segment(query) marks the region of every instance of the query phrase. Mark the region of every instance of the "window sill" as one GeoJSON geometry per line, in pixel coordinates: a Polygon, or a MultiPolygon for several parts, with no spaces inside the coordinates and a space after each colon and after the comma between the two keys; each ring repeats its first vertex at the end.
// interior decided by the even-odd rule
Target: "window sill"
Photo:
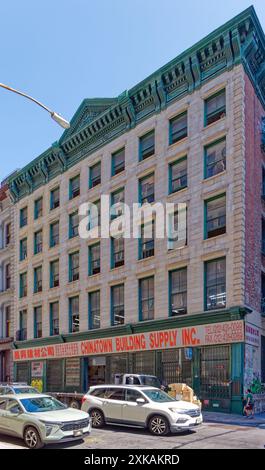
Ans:
{"type": "Polygon", "coordinates": [[[174,192],[170,192],[167,196],[167,198],[171,198],[170,199],[174,197],[175,196],[176,196],[181,193],[181,194],[188,190],[188,186],[186,186],[174,192]]]}
{"type": "Polygon", "coordinates": [[[89,280],[93,280],[99,278],[101,276],[101,272],[94,274],[89,274],[88,277],[89,280]]]}
{"type": "Polygon", "coordinates": [[[223,124],[226,121],[227,115],[207,125],[204,125],[202,129],[202,131],[208,130],[209,129],[214,126],[218,123],[222,122],[223,124]]]}
{"type": "Polygon", "coordinates": [[[210,181],[210,182],[222,176],[226,176],[227,174],[227,170],[225,170],[220,172],[215,175],[209,177],[205,177],[202,181],[204,185],[205,184],[210,181]]]}
{"type": "Polygon", "coordinates": [[[209,242],[213,240],[214,241],[220,239],[220,237],[225,237],[227,236],[227,232],[226,232],[222,234],[221,234],[208,238],[204,238],[203,241],[204,244],[208,244],[206,243],[209,242]]]}
{"type": "Polygon", "coordinates": [[[176,148],[179,146],[184,144],[185,145],[188,141],[188,136],[187,136],[182,139],[178,140],[178,141],[171,144],[168,144],[167,149],[168,151],[176,148]]]}

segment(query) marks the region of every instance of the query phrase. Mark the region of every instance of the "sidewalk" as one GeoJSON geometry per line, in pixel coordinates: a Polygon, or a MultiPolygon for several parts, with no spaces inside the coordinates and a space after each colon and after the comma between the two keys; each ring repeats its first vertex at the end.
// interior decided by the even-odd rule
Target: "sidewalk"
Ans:
{"type": "Polygon", "coordinates": [[[255,415],[253,419],[243,417],[242,415],[224,413],[220,412],[212,412],[202,411],[204,423],[210,423],[227,424],[244,426],[253,427],[265,427],[265,413],[255,415]]]}

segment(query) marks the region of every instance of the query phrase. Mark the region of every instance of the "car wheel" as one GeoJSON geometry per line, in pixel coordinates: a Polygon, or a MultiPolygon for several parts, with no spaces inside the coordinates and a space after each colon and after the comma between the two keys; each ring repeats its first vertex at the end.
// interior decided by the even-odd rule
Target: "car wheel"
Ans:
{"type": "Polygon", "coordinates": [[[80,409],[80,405],[78,401],[77,400],[73,400],[71,401],[69,406],[72,408],[76,409],[80,409]]]}
{"type": "Polygon", "coordinates": [[[39,435],[38,431],[33,427],[27,427],[24,432],[24,441],[27,447],[31,449],[38,449],[44,446],[39,435]]]}
{"type": "Polygon", "coordinates": [[[149,426],[149,431],[154,435],[164,436],[168,434],[169,432],[169,426],[168,422],[166,418],[160,415],[154,415],[149,421],[148,428],[149,426]]]}
{"type": "Polygon", "coordinates": [[[89,412],[91,419],[92,423],[92,427],[99,428],[103,427],[105,423],[104,415],[103,414],[100,410],[96,409],[94,409],[89,412]]]}

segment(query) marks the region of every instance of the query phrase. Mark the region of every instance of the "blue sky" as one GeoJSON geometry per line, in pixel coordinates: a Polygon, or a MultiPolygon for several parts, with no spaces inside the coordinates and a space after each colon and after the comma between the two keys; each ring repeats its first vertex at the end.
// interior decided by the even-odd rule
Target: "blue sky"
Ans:
{"type": "MultiPolygon", "coordinates": [[[[0,81],[30,94],[70,120],[83,99],[89,97],[113,97],[130,88],[154,71],[247,7],[251,4],[249,0],[167,0],[28,0],[2,0],[0,20],[0,81]]],[[[0,88],[0,132],[1,138],[0,161],[0,180],[17,168],[21,168],[39,155],[61,136],[62,130],[41,108],[18,96],[0,88]]],[[[264,0],[252,1],[264,30],[265,28],[265,7],[264,0]]]]}

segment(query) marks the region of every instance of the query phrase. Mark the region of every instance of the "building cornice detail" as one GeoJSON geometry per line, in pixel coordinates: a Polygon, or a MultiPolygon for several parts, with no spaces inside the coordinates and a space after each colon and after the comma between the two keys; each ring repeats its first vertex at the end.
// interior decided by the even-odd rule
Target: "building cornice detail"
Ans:
{"type": "Polygon", "coordinates": [[[84,99],[71,121],[71,127],[63,133],[59,141],[54,144],[47,150],[9,180],[9,186],[14,201],[16,202],[51,180],[119,136],[133,128],[139,123],[164,109],[173,102],[196,90],[209,80],[241,63],[250,79],[260,100],[265,108],[265,37],[253,7],[250,7],[234,18],[210,34],[128,91],[124,92],[116,98],[108,98],[84,99]]]}

